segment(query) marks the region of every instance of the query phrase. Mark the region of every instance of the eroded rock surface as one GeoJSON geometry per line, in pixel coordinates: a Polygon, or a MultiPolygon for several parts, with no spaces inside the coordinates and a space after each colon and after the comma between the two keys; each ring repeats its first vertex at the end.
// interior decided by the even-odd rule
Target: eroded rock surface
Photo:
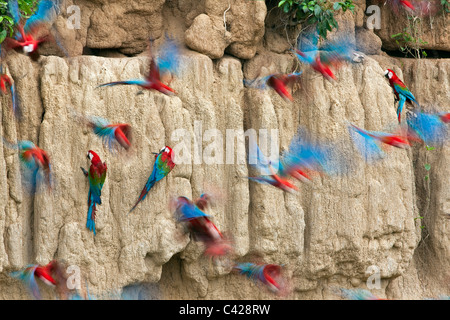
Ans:
{"type": "MultiPolygon", "coordinates": [[[[22,139],[32,140],[51,155],[56,186],[52,193],[39,192],[34,198],[22,190],[20,164],[16,152],[1,144],[0,153],[0,299],[28,299],[29,295],[20,283],[7,275],[31,263],[45,264],[54,258],[79,266],[91,292],[98,295],[116,290],[120,293],[167,299],[274,299],[273,295],[232,271],[232,261],[245,262],[253,259],[286,265],[292,291],[288,299],[338,299],[333,288],[367,288],[366,283],[374,269],[380,272],[381,286],[373,292],[384,299],[419,299],[449,294],[447,266],[450,258],[447,182],[448,147],[427,152],[422,145],[409,150],[391,149],[386,159],[373,165],[366,164],[355,152],[349,139],[347,125],[349,121],[366,129],[381,131],[397,123],[394,95],[383,73],[390,67],[401,77],[424,107],[434,104],[441,111],[450,111],[450,63],[449,59],[427,60],[396,59],[379,54],[380,42],[376,35],[364,28],[361,14],[366,4],[357,2],[357,16],[344,15],[340,18],[346,27],[333,34],[337,38],[348,32],[367,56],[359,63],[344,65],[336,74],[338,81],[332,83],[297,62],[289,51],[293,30],[286,36],[260,23],[267,14],[263,1],[231,2],[230,10],[227,2],[201,1],[197,7],[193,1],[134,1],[124,6],[111,2],[73,0],[84,9],[89,8],[90,15],[82,15],[82,28],[74,32],[73,51],[79,56],[81,48],[117,49],[112,58],[85,55],[68,58],[45,56],[36,64],[18,53],[9,56],[7,72],[15,79],[24,116],[20,124],[13,119],[8,96],[1,96],[1,134],[11,141],[22,139]],[[300,126],[327,142],[338,142],[343,154],[354,155],[352,171],[347,175],[315,178],[311,185],[298,184],[300,192],[294,195],[244,179],[253,172],[242,159],[242,144],[226,145],[227,134],[252,130],[274,130],[280,150],[285,150],[300,126]],[[222,194],[210,212],[219,229],[231,236],[235,245],[234,260],[221,259],[213,262],[202,256],[202,245],[190,239],[176,223],[168,204],[173,197],[181,195],[193,198],[208,190],[222,194]],[[123,57],[145,51],[149,32],[160,38],[166,29],[180,39],[191,37],[192,43],[182,50],[182,70],[170,85],[178,92],[174,98],[151,91],[137,96],[138,88],[131,86],[96,88],[100,83],[142,77],[148,69],[147,56],[123,57]],[[73,119],[71,110],[128,123],[134,128],[133,150],[113,155],[92,132],[73,119]],[[155,153],[165,145],[174,146],[186,142],[193,156],[187,163],[177,165],[167,178],[157,183],[143,202],[128,215],[152,169],[155,153]],[[109,167],[97,216],[97,233],[95,237],[86,227],[88,182],[79,168],[89,166],[85,155],[89,149],[95,150],[109,167]],[[301,82],[292,88],[294,103],[286,102],[274,92],[245,88],[242,81],[277,72],[288,72],[303,70],[301,82]],[[120,16],[132,21],[114,25],[101,22],[115,20],[120,16]],[[207,138],[212,129],[221,134],[222,142],[207,138]],[[202,42],[205,22],[213,28],[202,42]],[[431,165],[429,180],[425,180],[425,162],[431,165]],[[222,157],[222,164],[206,162],[215,156],[222,157]],[[256,14],[256,22],[252,25],[245,16],[256,14]],[[193,149],[201,135],[201,148],[193,149]],[[230,150],[233,158],[225,158],[230,150]]],[[[45,297],[54,298],[52,292],[42,286],[45,297]]]]}

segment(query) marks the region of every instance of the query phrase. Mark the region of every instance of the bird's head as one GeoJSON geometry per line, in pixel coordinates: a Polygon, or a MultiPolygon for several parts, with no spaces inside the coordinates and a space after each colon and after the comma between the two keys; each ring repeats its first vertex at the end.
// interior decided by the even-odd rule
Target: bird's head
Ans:
{"type": "Polygon", "coordinates": [[[101,160],[97,153],[93,152],[95,151],[89,150],[87,154],[87,158],[91,161],[91,163],[95,164],[96,163],[101,162],[101,160]]]}
{"type": "Polygon", "coordinates": [[[165,153],[169,156],[172,157],[173,151],[170,147],[166,146],[160,150],[160,153],[165,153]]]}
{"type": "Polygon", "coordinates": [[[390,80],[391,79],[395,76],[394,70],[393,72],[391,69],[387,69],[385,72],[385,77],[390,80]]]}

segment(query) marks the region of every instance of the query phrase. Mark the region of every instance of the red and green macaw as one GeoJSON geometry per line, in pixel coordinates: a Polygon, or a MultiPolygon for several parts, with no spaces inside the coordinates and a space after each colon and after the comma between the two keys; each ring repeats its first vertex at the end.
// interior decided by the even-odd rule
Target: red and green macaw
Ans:
{"type": "Polygon", "coordinates": [[[165,45],[166,51],[161,54],[159,58],[156,58],[151,54],[152,40],[149,46],[150,50],[149,56],[150,62],[149,72],[145,77],[145,79],[138,79],[112,82],[99,85],[97,88],[102,87],[120,85],[136,85],[146,90],[155,90],[169,96],[175,95],[176,94],[175,90],[163,83],[162,76],[168,72],[172,74],[176,73],[178,66],[179,53],[177,47],[171,39],[167,39],[165,41],[170,43],[165,45]]]}
{"type": "Polygon", "coordinates": [[[251,88],[264,89],[268,86],[272,88],[284,99],[288,101],[294,101],[290,93],[287,89],[287,86],[299,80],[300,76],[302,72],[293,73],[285,74],[272,74],[262,78],[258,78],[252,81],[246,80],[244,78],[244,84],[251,88]]]}
{"type": "Polygon", "coordinates": [[[338,43],[328,42],[319,49],[318,46],[318,40],[319,38],[317,33],[312,33],[304,37],[306,50],[300,50],[300,48],[295,48],[293,51],[296,56],[301,63],[310,65],[312,69],[321,74],[329,81],[337,79],[331,68],[338,68],[346,61],[352,61],[354,53],[355,53],[354,46],[349,40],[345,40],[338,43]]]}
{"type": "Polygon", "coordinates": [[[148,193],[154,185],[154,184],[162,179],[169,174],[171,170],[175,167],[175,163],[173,161],[173,151],[170,147],[166,146],[162,148],[158,154],[154,153],[155,155],[155,161],[152,172],[145,185],[141,192],[141,193],[136,203],[129,212],[131,212],[135,209],[138,204],[145,199],[148,193]]]}
{"type": "Polygon", "coordinates": [[[114,124],[103,118],[91,116],[87,119],[89,127],[91,127],[94,133],[98,136],[102,138],[104,144],[108,147],[111,152],[117,150],[116,142],[125,149],[128,150],[131,146],[132,137],[132,133],[131,126],[127,124],[122,123],[114,124]]]}
{"type": "Polygon", "coordinates": [[[55,14],[55,11],[57,7],[55,1],[45,0],[39,1],[37,10],[32,16],[28,18],[24,24],[21,20],[21,16],[18,5],[17,0],[9,0],[8,6],[9,11],[12,16],[14,21],[17,26],[18,31],[13,38],[7,37],[4,41],[6,49],[12,49],[29,56],[33,61],[37,61],[39,59],[40,55],[38,51],[39,45],[44,42],[49,40],[49,36],[37,39],[35,35],[43,28],[45,23],[49,22],[55,14]]]}
{"type": "Polygon", "coordinates": [[[24,174],[24,180],[30,187],[30,191],[34,193],[38,185],[45,183],[50,191],[52,188],[52,182],[50,158],[46,152],[35,145],[33,142],[24,140],[20,141],[16,144],[11,143],[2,137],[5,146],[9,148],[18,150],[20,162],[25,169],[24,174]]]}
{"type": "Polygon", "coordinates": [[[204,193],[194,202],[183,196],[176,198],[176,209],[175,214],[178,221],[184,223],[191,234],[192,234],[194,241],[201,241],[205,246],[204,255],[214,258],[227,255],[232,249],[231,245],[210,219],[210,216],[203,211],[209,206],[210,196],[204,193]]]}
{"type": "Polygon", "coordinates": [[[391,69],[387,69],[385,72],[385,76],[389,81],[391,87],[392,87],[397,101],[398,99],[399,103],[397,110],[398,123],[402,122],[401,121],[401,113],[404,106],[405,102],[415,103],[416,105],[420,107],[419,103],[417,101],[414,96],[407,87],[391,69]]]}
{"type": "Polygon", "coordinates": [[[89,180],[88,208],[87,220],[86,227],[96,235],[95,225],[96,211],[96,206],[102,204],[101,199],[101,191],[104,184],[106,178],[107,168],[106,163],[101,161],[100,157],[93,150],[89,150],[87,154],[87,158],[92,162],[88,172],[83,168],[81,168],[84,174],[89,180]]]}
{"type": "Polygon", "coordinates": [[[44,266],[38,265],[28,265],[24,270],[13,272],[9,275],[12,277],[17,278],[24,282],[25,285],[28,289],[31,294],[35,299],[40,300],[41,296],[38,285],[36,281],[36,278],[40,279],[44,283],[49,286],[54,287],[58,285],[58,276],[61,272],[60,271],[60,266],[57,261],[54,260],[44,266]]]}
{"type": "Polygon", "coordinates": [[[411,145],[411,141],[421,141],[416,135],[411,133],[407,128],[399,127],[398,132],[390,133],[386,132],[370,131],[362,129],[351,123],[348,128],[350,135],[358,150],[365,159],[366,161],[370,162],[382,159],[385,155],[385,146],[389,145],[401,149],[408,149],[411,145]]]}
{"type": "Polygon", "coordinates": [[[445,113],[426,113],[419,110],[415,110],[410,114],[408,114],[407,121],[409,131],[411,136],[415,136],[418,141],[422,142],[428,146],[440,146],[447,142],[449,135],[449,131],[448,127],[446,123],[447,117],[445,113]]]}
{"type": "Polygon", "coordinates": [[[258,280],[274,293],[279,294],[286,289],[284,281],[282,277],[282,266],[274,264],[258,264],[252,263],[246,262],[248,263],[241,263],[234,266],[234,269],[238,270],[240,274],[246,275],[250,279],[254,281],[258,280]]]}
{"type": "Polygon", "coordinates": [[[275,159],[269,159],[261,152],[260,148],[256,144],[256,154],[251,154],[254,152],[250,151],[249,158],[249,164],[259,171],[261,175],[259,176],[246,177],[250,180],[265,184],[269,184],[284,191],[292,193],[296,193],[298,191],[298,187],[293,184],[287,179],[289,175],[285,169],[280,162],[278,157],[275,159]]]}

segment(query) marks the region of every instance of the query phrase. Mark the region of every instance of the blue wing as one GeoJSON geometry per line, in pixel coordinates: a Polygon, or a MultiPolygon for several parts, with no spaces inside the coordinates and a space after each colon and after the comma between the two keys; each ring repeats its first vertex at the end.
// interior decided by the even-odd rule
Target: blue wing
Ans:
{"type": "Polygon", "coordinates": [[[20,21],[20,13],[18,4],[17,0],[9,0],[8,3],[8,8],[11,15],[13,19],[15,24],[18,24],[20,21]]]}
{"type": "Polygon", "coordinates": [[[27,265],[24,271],[19,271],[11,273],[10,275],[23,281],[30,293],[35,299],[40,300],[41,298],[39,288],[35,279],[35,271],[38,266],[39,265],[27,265]],[[28,270],[26,269],[31,268],[33,269],[28,270]]]}
{"type": "Polygon", "coordinates": [[[189,202],[184,204],[177,210],[178,216],[178,220],[180,221],[184,221],[194,219],[201,217],[210,217],[193,204],[189,202]]]}
{"type": "Polygon", "coordinates": [[[273,173],[271,167],[276,174],[280,168],[281,164],[280,163],[279,156],[277,155],[271,158],[265,156],[262,152],[259,147],[256,143],[254,145],[250,143],[249,146],[249,150],[248,163],[254,167],[254,168],[259,170],[261,175],[272,175],[273,173]]]}
{"type": "Polygon", "coordinates": [[[386,153],[380,148],[380,142],[363,131],[361,130],[357,130],[354,126],[349,126],[349,132],[354,144],[359,152],[366,162],[370,162],[369,163],[383,159],[386,153]]]}
{"type": "Polygon", "coordinates": [[[423,140],[425,144],[430,146],[435,145],[442,145],[448,138],[449,133],[447,125],[441,120],[438,114],[434,114],[424,113],[416,111],[412,115],[408,117],[407,121],[409,128],[419,136],[419,138],[423,140]]]}
{"type": "Polygon", "coordinates": [[[165,37],[165,41],[161,48],[160,48],[158,57],[157,61],[160,73],[161,74],[168,72],[172,74],[176,74],[179,70],[180,64],[180,58],[179,47],[175,41],[166,34],[165,37]]]}
{"type": "Polygon", "coordinates": [[[245,86],[251,88],[260,89],[262,90],[267,88],[267,82],[270,77],[274,75],[272,74],[264,77],[258,78],[251,80],[244,79],[243,82],[245,86]]]}
{"type": "Polygon", "coordinates": [[[258,265],[251,263],[241,263],[234,267],[241,272],[239,273],[245,275],[250,279],[254,281],[258,280],[263,281],[264,281],[264,274],[263,276],[264,265],[258,265]]]}
{"type": "Polygon", "coordinates": [[[406,99],[408,99],[418,104],[414,96],[405,85],[405,87],[400,86],[399,84],[395,83],[394,86],[395,91],[398,93],[400,98],[401,98],[402,94],[406,99]]]}
{"type": "Polygon", "coordinates": [[[31,29],[37,25],[41,23],[44,23],[50,21],[56,14],[57,5],[52,1],[48,0],[41,0],[38,5],[38,7],[35,13],[29,18],[27,20],[24,27],[24,30],[28,32],[31,29]]]}
{"type": "Polygon", "coordinates": [[[102,138],[102,141],[104,145],[108,147],[111,152],[115,151],[117,149],[115,144],[116,140],[115,135],[115,131],[118,127],[108,127],[111,123],[107,120],[101,117],[91,116],[89,120],[93,126],[93,130],[95,134],[102,138]]]}

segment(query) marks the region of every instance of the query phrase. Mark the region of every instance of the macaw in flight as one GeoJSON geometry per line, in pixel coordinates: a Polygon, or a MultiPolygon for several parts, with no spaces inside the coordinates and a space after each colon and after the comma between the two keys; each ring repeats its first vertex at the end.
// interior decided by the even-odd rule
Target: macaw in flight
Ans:
{"type": "Polygon", "coordinates": [[[46,184],[50,191],[53,187],[52,174],[50,158],[46,151],[40,148],[30,141],[24,140],[14,144],[8,141],[2,136],[4,145],[11,149],[18,150],[19,159],[24,169],[24,181],[30,188],[30,192],[34,193],[39,185],[46,184]]]}
{"type": "Polygon", "coordinates": [[[270,159],[264,156],[259,147],[256,144],[256,156],[250,147],[249,164],[253,166],[256,169],[260,171],[261,175],[260,176],[246,177],[249,179],[261,183],[269,184],[282,190],[287,192],[294,193],[298,192],[298,187],[293,184],[289,181],[283,170],[279,175],[280,164],[278,159],[270,159]]]}
{"type": "Polygon", "coordinates": [[[198,199],[193,202],[189,199],[187,197],[181,196],[177,198],[174,205],[175,209],[175,216],[177,220],[185,225],[191,234],[194,240],[202,242],[205,246],[204,255],[214,258],[221,256],[224,256],[231,252],[232,248],[229,241],[219,230],[210,219],[211,217],[204,212],[208,207],[211,200],[208,194],[204,193],[198,199]]]}
{"type": "Polygon", "coordinates": [[[409,131],[411,136],[415,136],[420,142],[422,142],[428,146],[440,146],[444,144],[447,140],[449,135],[449,131],[447,125],[447,117],[446,113],[426,113],[421,111],[417,109],[407,115],[407,123],[409,131]]]}
{"type": "Polygon", "coordinates": [[[36,36],[38,32],[45,27],[45,24],[51,22],[54,18],[58,9],[56,2],[49,0],[43,0],[39,1],[36,12],[23,23],[18,5],[17,0],[8,0],[8,9],[17,27],[18,32],[12,38],[10,37],[5,38],[4,43],[7,50],[12,49],[28,56],[34,61],[38,60],[40,56],[38,49],[40,44],[51,39],[50,35],[40,38],[36,36]]]}
{"type": "Polygon", "coordinates": [[[42,299],[36,278],[44,283],[48,286],[56,288],[61,295],[67,292],[66,276],[64,268],[64,265],[57,261],[54,260],[43,266],[37,264],[33,265],[28,265],[23,270],[10,273],[10,277],[16,278],[22,281],[25,285],[29,291],[32,296],[37,300],[41,300],[42,299]]]}
{"type": "Polygon", "coordinates": [[[336,80],[336,77],[332,69],[335,68],[339,68],[345,61],[353,61],[354,57],[356,54],[354,46],[349,40],[341,41],[340,43],[328,42],[319,49],[318,46],[319,35],[316,33],[304,37],[305,49],[300,51],[300,47],[294,49],[293,52],[301,63],[310,65],[312,69],[319,73],[329,81],[336,80]]]}
{"type": "Polygon", "coordinates": [[[348,127],[350,135],[358,150],[365,159],[367,161],[371,162],[375,160],[379,160],[383,158],[385,154],[386,146],[391,146],[402,149],[408,149],[411,145],[411,141],[420,141],[416,136],[411,134],[405,127],[401,127],[394,133],[374,131],[364,130],[351,123],[348,127]]]}
{"type": "Polygon", "coordinates": [[[276,294],[281,294],[286,288],[285,281],[282,276],[282,266],[275,264],[258,264],[246,262],[247,263],[240,263],[233,267],[235,270],[239,271],[240,274],[245,275],[250,279],[254,281],[259,281],[263,284],[272,292],[276,294]]]}
{"type": "Polygon", "coordinates": [[[132,130],[130,124],[120,123],[113,123],[106,119],[98,116],[83,115],[79,113],[74,110],[71,110],[72,114],[77,120],[91,129],[94,133],[96,135],[101,138],[105,146],[107,146],[110,151],[113,152],[117,151],[119,145],[126,150],[130,150],[132,139],[132,130]]]}
{"type": "Polygon", "coordinates": [[[260,78],[255,79],[251,81],[244,79],[244,85],[245,85],[251,88],[264,89],[270,87],[274,89],[284,100],[289,101],[293,101],[293,98],[290,92],[288,91],[287,86],[299,80],[302,72],[295,72],[291,73],[285,74],[278,73],[280,74],[273,74],[260,78]]]}
{"type": "MultiPolygon", "coordinates": [[[[166,42],[162,49],[166,51],[160,53],[158,58],[154,57],[151,52],[151,49],[153,41],[150,41],[149,50],[149,55],[150,65],[148,74],[146,75],[144,79],[139,79],[119,81],[111,82],[99,85],[97,88],[106,86],[125,85],[136,85],[146,90],[154,90],[169,96],[172,96],[176,94],[175,90],[163,83],[162,77],[166,76],[168,74],[175,75],[179,68],[179,48],[174,41],[166,36],[166,42]]],[[[142,94],[142,91],[138,92],[142,94]]]]}

